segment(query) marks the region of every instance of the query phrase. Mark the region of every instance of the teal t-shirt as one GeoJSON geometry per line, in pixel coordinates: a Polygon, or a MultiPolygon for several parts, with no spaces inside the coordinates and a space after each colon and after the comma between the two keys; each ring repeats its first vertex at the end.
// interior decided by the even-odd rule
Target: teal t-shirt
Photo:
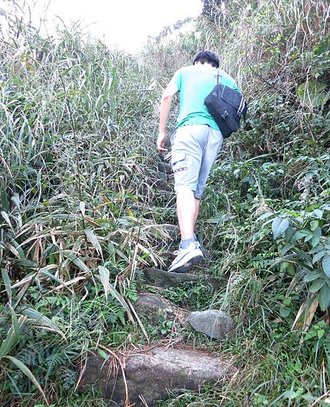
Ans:
{"type": "MultiPolygon", "coordinates": [[[[187,66],[180,69],[175,73],[172,79],[179,91],[180,109],[179,115],[177,121],[177,128],[186,125],[206,124],[215,129],[220,130],[204,104],[205,97],[211,92],[216,83],[217,69],[207,65],[196,64],[196,65],[187,66]]],[[[229,75],[222,71],[220,71],[221,79],[221,83],[236,90],[240,91],[235,82],[229,75]]]]}

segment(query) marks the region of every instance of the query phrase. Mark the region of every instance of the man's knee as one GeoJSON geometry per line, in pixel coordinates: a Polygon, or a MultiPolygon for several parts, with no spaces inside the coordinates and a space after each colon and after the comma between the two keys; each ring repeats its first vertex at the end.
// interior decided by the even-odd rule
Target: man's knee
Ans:
{"type": "Polygon", "coordinates": [[[190,195],[194,196],[195,192],[191,187],[192,186],[184,185],[177,185],[175,189],[176,195],[190,195]]]}
{"type": "Polygon", "coordinates": [[[178,196],[179,194],[185,196],[194,196],[194,198],[200,201],[202,198],[203,192],[204,194],[205,187],[200,187],[202,186],[198,185],[197,188],[193,188],[191,185],[187,185],[181,184],[180,185],[176,185],[175,188],[176,195],[178,196]]]}

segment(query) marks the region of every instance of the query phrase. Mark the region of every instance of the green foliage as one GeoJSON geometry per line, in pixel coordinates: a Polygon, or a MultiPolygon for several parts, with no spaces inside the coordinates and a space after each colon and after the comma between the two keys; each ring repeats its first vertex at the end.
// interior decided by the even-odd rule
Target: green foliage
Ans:
{"type": "Polygon", "coordinates": [[[0,349],[1,405],[20,401],[32,405],[40,392],[51,403],[70,405],[64,401],[69,393],[73,394],[78,380],[77,363],[101,341],[116,346],[126,341],[129,331],[134,342],[139,323],[129,304],[137,298],[134,277],[137,265],[157,265],[163,263],[158,251],[160,243],[168,238],[167,233],[154,218],[162,219],[159,210],[146,205],[158,196],[150,187],[157,179],[152,136],[154,91],[148,69],[132,56],[109,50],[101,43],[85,39],[77,26],[70,31],[66,29],[59,30],[58,37],[43,37],[36,31],[21,31],[16,42],[13,37],[0,45],[6,57],[1,60],[1,80],[0,89],[2,97],[0,151],[0,258],[1,268],[0,349]]]}
{"type": "Polygon", "coordinates": [[[212,293],[212,289],[206,282],[200,281],[195,282],[183,283],[178,287],[173,288],[169,288],[163,291],[162,295],[181,308],[193,310],[196,309],[202,309],[209,299],[212,293]]]}
{"type": "MultiPolygon", "coordinates": [[[[236,2],[226,3],[227,17],[211,23],[202,20],[200,27],[204,44],[222,54],[224,68],[240,81],[249,103],[249,122],[246,128],[228,140],[212,174],[206,194],[199,227],[206,238],[206,245],[212,248],[213,273],[228,277],[226,289],[216,295],[211,305],[229,309],[242,322],[236,336],[238,363],[244,369],[247,360],[250,369],[241,376],[244,394],[237,392],[237,383],[220,392],[228,397],[223,405],[277,405],[308,405],[325,398],[322,385],[314,379],[323,372],[328,378],[329,364],[329,318],[330,280],[328,272],[329,234],[329,86],[328,32],[319,11],[328,9],[324,1],[300,3],[282,1],[272,2],[236,2]],[[314,374],[305,369],[298,366],[310,366],[314,374]]],[[[165,405],[187,405],[191,399],[187,396],[165,405]]],[[[209,398],[207,393],[194,400],[194,406],[209,398]]],[[[231,344],[226,347],[232,355],[235,347],[231,344]]]]}
{"type": "Polygon", "coordinates": [[[296,280],[300,277],[308,286],[308,290],[311,295],[316,294],[321,310],[326,311],[330,305],[330,248],[329,227],[330,215],[329,217],[330,205],[324,205],[319,207],[312,205],[300,211],[295,211],[291,210],[285,217],[276,217],[272,222],[273,237],[279,241],[279,250],[281,257],[274,262],[280,265],[280,270],[283,271],[290,267],[294,270],[297,275],[296,280]]]}
{"type": "Polygon", "coordinates": [[[171,181],[165,194],[160,188],[154,139],[157,131],[157,105],[163,88],[175,69],[188,63],[197,50],[209,48],[222,54],[224,68],[238,80],[249,102],[249,119],[246,127],[227,140],[210,178],[198,223],[198,233],[210,252],[209,271],[224,284],[215,293],[204,283],[185,284],[175,289],[164,290],[163,295],[180,306],[195,310],[212,308],[229,310],[237,323],[236,335],[221,345],[189,332],[184,339],[232,356],[240,371],[236,381],[219,386],[206,386],[198,393],[173,394],[162,406],[239,406],[301,406],[324,401],[330,361],[329,305],[330,300],[329,135],[329,40],[327,6],[323,0],[300,2],[280,0],[274,2],[233,0],[226,2],[204,2],[204,11],[210,18],[199,17],[195,32],[181,36],[176,40],[147,46],[139,57],[109,50],[103,43],[87,40],[77,25],[60,29],[56,37],[47,37],[11,16],[11,37],[0,45],[2,53],[0,90],[2,105],[0,112],[0,263],[2,278],[0,282],[0,405],[103,406],[104,402],[98,394],[78,395],[75,389],[80,376],[77,367],[90,351],[100,350],[99,344],[115,347],[175,337],[176,324],[162,319],[155,329],[145,329],[134,308],[138,288],[145,288],[135,271],[146,266],[165,267],[164,254],[170,240],[166,224],[175,222],[171,181]]]}

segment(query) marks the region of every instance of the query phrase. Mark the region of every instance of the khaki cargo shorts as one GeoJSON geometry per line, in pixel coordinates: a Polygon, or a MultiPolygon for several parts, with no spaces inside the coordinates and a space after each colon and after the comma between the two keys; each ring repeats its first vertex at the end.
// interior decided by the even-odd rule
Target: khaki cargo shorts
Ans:
{"type": "Polygon", "coordinates": [[[223,138],[221,132],[212,128],[207,125],[188,125],[177,128],[172,141],[172,157],[171,161],[175,182],[175,188],[176,194],[182,188],[187,188],[193,191],[195,198],[200,199],[204,191],[209,174],[213,164],[223,144],[223,138]]]}

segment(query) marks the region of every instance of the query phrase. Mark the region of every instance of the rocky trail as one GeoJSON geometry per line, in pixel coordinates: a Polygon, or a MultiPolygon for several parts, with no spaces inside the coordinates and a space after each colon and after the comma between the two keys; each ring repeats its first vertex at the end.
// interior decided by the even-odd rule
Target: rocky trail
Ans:
{"type": "Polygon", "coordinates": [[[152,268],[142,269],[143,281],[157,292],[139,292],[137,300],[134,304],[134,308],[139,317],[153,327],[169,322],[168,326],[175,326],[176,332],[176,339],[163,340],[157,343],[151,343],[145,346],[131,349],[126,352],[107,349],[109,356],[106,360],[95,353],[89,356],[81,373],[81,380],[80,387],[82,391],[91,386],[97,386],[110,406],[156,407],[157,401],[168,398],[169,393],[181,393],[186,390],[197,391],[202,385],[209,384],[221,385],[225,380],[232,380],[238,371],[228,358],[206,349],[198,349],[189,339],[183,340],[182,332],[193,330],[205,335],[212,341],[222,341],[234,331],[233,319],[227,313],[214,309],[199,311],[190,310],[178,307],[170,301],[162,296],[162,290],[171,287],[176,287],[185,282],[192,282],[202,281],[208,284],[211,290],[216,290],[219,286],[219,279],[205,274],[185,273],[172,273],[152,268]]]}

